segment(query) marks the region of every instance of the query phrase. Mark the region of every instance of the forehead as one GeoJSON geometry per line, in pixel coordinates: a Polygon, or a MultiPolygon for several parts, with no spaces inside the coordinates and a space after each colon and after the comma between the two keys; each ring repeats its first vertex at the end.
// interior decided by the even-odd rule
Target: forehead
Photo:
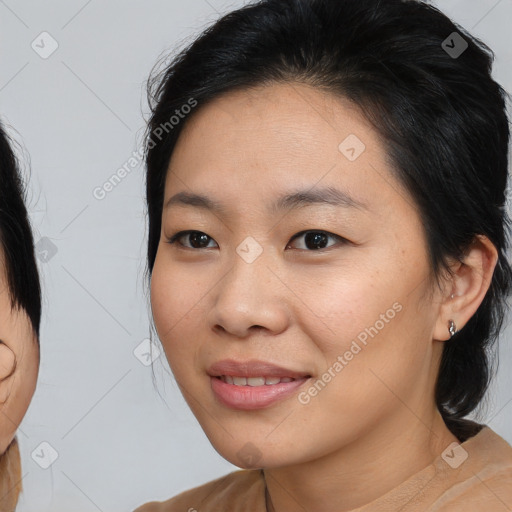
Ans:
{"type": "Polygon", "coordinates": [[[387,156],[376,131],[363,116],[355,105],[348,100],[303,84],[282,83],[226,93],[198,109],[187,122],[180,136],[171,159],[166,183],[165,202],[178,192],[193,193],[221,199],[225,198],[227,202],[252,202],[255,197],[262,198],[275,195],[274,206],[284,192],[295,190],[338,189],[355,202],[364,205],[366,194],[377,191],[384,202],[399,190],[403,197],[405,192],[390,171],[387,156]]]}
{"type": "MultiPolygon", "coordinates": [[[[236,165],[239,174],[268,160],[276,170],[283,168],[290,170],[297,167],[297,160],[306,157],[306,164],[315,161],[323,165],[328,160],[334,161],[340,156],[339,145],[351,134],[355,135],[374,151],[379,151],[377,135],[351,102],[301,84],[285,84],[269,85],[226,93],[197,110],[186,122],[173,153],[170,164],[171,169],[185,161],[191,171],[206,166],[214,167],[216,161],[236,165]]],[[[322,171],[322,166],[314,171],[318,176],[322,171]]]]}
{"type": "Polygon", "coordinates": [[[341,137],[349,133],[350,128],[357,131],[371,142],[376,135],[371,126],[362,116],[358,107],[345,98],[336,96],[305,84],[295,83],[275,83],[224,93],[194,112],[184,127],[175,151],[189,138],[203,139],[203,144],[239,141],[243,143],[239,150],[265,141],[266,146],[258,148],[266,152],[275,147],[286,146],[290,150],[311,149],[322,144],[337,147],[341,137]]]}

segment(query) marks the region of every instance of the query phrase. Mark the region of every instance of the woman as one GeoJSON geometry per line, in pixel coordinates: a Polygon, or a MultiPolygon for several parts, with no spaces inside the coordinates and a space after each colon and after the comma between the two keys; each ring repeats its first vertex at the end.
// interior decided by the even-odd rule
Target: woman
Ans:
{"type": "Polygon", "coordinates": [[[512,447],[491,429],[466,418],[480,403],[489,384],[491,347],[500,330],[512,273],[505,255],[507,244],[505,201],[509,131],[502,88],[490,77],[492,52],[433,7],[416,0],[264,0],[224,16],[178,56],[155,82],[147,143],[148,269],[151,279],[151,303],[156,329],[183,395],[218,453],[242,469],[160,503],[145,504],[137,512],[198,511],[395,511],[512,510],[512,447]]]}
{"type": "Polygon", "coordinates": [[[23,188],[17,162],[4,129],[0,124],[0,237],[1,243],[0,258],[1,262],[0,279],[0,459],[0,511],[10,512],[15,510],[19,494],[22,489],[20,455],[15,433],[26,412],[35,390],[39,365],[39,330],[41,311],[41,295],[38,271],[34,255],[33,240],[27,212],[23,199],[23,188]]]}

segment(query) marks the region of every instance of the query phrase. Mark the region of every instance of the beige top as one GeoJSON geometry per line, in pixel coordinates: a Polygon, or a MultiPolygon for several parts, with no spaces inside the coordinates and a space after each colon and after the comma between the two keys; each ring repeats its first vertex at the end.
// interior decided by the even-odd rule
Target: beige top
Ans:
{"type": "MultiPolygon", "coordinates": [[[[452,450],[446,450],[429,465],[386,494],[351,512],[426,512],[508,512],[512,511],[512,447],[491,429],[485,426],[480,432],[452,450]]],[[[265,486],[261,470],[239,470],[225,476],[184,492],[165,502],[152,502],[137,508],[135,512],[265,512],[265,486]]]]}

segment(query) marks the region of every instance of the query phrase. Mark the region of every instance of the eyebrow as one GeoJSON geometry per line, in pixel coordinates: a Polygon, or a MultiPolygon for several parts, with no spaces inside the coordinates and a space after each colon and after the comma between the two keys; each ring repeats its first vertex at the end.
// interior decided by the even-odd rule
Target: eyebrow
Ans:
{"type": "MultiPolygon", "coordinates": [[[[324,188],[319,188],[295,191],[280,197],[274,202],[269,204],[268,210],[270,214],[277,214],[284,210],[298,209],[303,207],[317,204],[322,205],[326,204],[338,207],[369,210],[368,206],[364,203],[351,197],[347,193],[333,187],[328,187],[324,188]]],[[[221,215],[228,213],[225,205],[204,195],[185,192],[179,192],[172,196],[165,204],[164,209],[171,207],[173,205],[193,207],[216,212],[221,215]]]]}

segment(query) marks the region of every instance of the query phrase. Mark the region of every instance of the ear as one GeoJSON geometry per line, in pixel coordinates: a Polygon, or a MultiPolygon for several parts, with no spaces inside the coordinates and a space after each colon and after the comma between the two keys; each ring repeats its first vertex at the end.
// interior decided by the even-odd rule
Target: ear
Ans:
{"type": "Polygon", "coordinates": [[[0,340],[0,404],[4,404],[7,400],[11,391],[11,386],[12,382],[9,378],[14,372],[16,364],[16,358],[14,353],[4,342],[0,340]]]}
{"type": "Polygon", "coordinates": [[[9,377],[13,374],[16,367],[16,357],[11,349],[0,339],[0,404],[4,404],[11,393],[11,384],[9,377]]]}
{"type": "Polygon", "coordinates": [[[454,322],[457,331],[461,330],[475,313],[482,302],[489,288],[498,258],[498,251],[488,238],[482,235],[477,235],[465,255],[462,262],[455,263],[451,268],[452,274],[447,280],[444,290],[444,295],[433,335],[435,340],[445,341],[450,339],[449,325],[450,320],[454,322]]]}

